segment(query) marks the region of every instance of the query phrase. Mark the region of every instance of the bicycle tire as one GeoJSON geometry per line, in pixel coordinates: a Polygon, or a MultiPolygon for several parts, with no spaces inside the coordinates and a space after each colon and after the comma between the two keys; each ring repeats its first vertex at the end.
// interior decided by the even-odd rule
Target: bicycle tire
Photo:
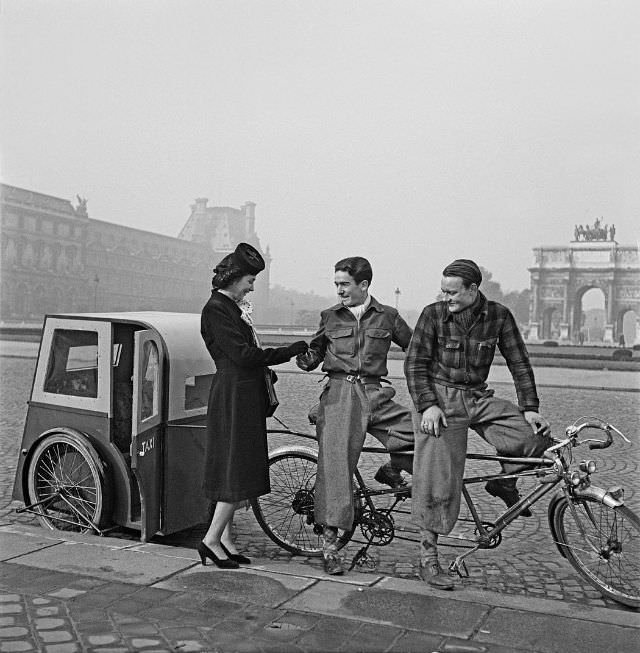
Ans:
{"type": "Polygon", "coordinates": [[[605,596],[619,603],[632,607],[640,607],[640,518],[626,506],[613,508],[591,497],[571,498],[576,515],[564,496],[553,506],[550,520],[556,541],[561,552],[584,579],[605,596]]]}
{"type": "Polygon", "coordinates": [[[33,509],[42,525],[50,530],[85,532],[92,530],[92,525],[99,530],[109,523],[111,492],[106,472],[100,458],[91,444],[82,436],[70,433],[57,432],[44,437],[35,447],[26,472],[28,492],[27,504],[41,503],[33,509]],[[64,492],[64,498],[55,496],[62,488],[64,492]],[[74,511],[82,515],[83,519],[77,516],[74,511]]]}
{"type": "MultiPolygon", "coordinates": [[[[276,452],[270,456],[269,466],[271,493],[252,500],[252,509],[261,528],[270,539],[281,547],[295,555],[312,556],[322,556],[322,539],[321,530],[316,526],[313,513],[313,494],[317,469],[317,455],[311,450],[304,451],[292,449],[276,452]]],[[[355,529],[355,522],[349,530],[338,530],[338,549],[344,547],[351,538],[355,529]]]]}

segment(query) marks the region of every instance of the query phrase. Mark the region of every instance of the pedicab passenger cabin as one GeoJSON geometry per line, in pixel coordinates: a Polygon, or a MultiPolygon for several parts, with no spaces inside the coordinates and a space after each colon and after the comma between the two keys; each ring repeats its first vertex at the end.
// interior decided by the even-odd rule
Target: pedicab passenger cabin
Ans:
{"type": "Polygon", "coordinates": [[[103,532],[112,525],[140,530],[142,542],[158,534],[164,536],[207,521],[208,503],[201,492],[208,394],[215,368],[200,335],[200,314],[148,312],[124,313],[46,315],[17,467],[13,495],[49,529],[103,532]]]}

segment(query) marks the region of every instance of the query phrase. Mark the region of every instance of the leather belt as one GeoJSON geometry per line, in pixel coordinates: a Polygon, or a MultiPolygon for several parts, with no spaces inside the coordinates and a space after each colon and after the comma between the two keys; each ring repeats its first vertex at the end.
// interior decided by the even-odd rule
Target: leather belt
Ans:
{"type": "Polygon", "coordinates": [[[384,381],[386,382],[386,379],[381,379],[383,377],[357,374],[351,374],[344,372],[331,372],[327,375],[331,378],[345,380],[351,383],[374,384],[379,384],[384,381]]]}

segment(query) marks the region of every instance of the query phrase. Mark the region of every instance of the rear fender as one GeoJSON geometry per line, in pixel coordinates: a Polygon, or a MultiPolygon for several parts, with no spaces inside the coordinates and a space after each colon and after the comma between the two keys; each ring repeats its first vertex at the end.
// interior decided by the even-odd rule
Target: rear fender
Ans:
{"type": "Polygon", "coordinates": [[[33,453],[40,442],[45,438],[51,435],[59,434],[63,434],[71,437],[74,441],[82,443],[88,450],[88,451],[106,483],[108,479],[107,467],[105,463],[96,450],[96,446],[91,437],[84,433],[72,428],[64,427],[55,427],[40,434],[33,442],[29,450],[26,454],[22,470],[21,484],[23,500],[25,504],[28,497],[28,471],[33,453]]]}
{"type": "Polygon", "coordinates": [[[300,446],[284,445],[273,450],[269,452],[269,460],[273,459],[276,456],[283,454],[298,454],[309,455],[317,460],[318,456],[318,451],[313,448],[304,446],[300,446]]]}

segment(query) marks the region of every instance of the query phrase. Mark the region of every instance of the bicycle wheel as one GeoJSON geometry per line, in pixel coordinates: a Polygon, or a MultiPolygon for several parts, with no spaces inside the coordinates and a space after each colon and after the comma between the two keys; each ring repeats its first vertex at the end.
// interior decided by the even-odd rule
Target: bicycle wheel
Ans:
{"type": "Polygon", "coordinates": [[[640,518],[625,506],[612,508],[590,497],[574,498],[571,506],[565,497],[554,504],[551,520],[560,550],[582,577],[606,596],[617,602],[633,607],[640,607],[640,518]]]}
{"type": "MultiPolygon", "coordinates": [[[[317,457],[314,451],[291,450],[278,452],[270,458],[269,465],[271,493],[257,498],[252,503],[253,511],[259,524],[269,538],[284,549],[296,555],[315,556],[322,556],[322,526],[315,523],[314,512],[314,489],[317,470],[317,457]]],[[[342,548],[351,538],[355,529],[355,524],[348,530],[338,530],[338,548],[342,548]]]]}
{"type": "Polygon", "coordinates": [[[99,529],[106,525],[109,515],[109,500],[111,492],[107,492],[107,482],[102,463],[92,446],[81,437],[74,434],[56,433],[48,436],[38,443],[29,462],[27,473],[28,503],[38,505],[33,507],[43,527],[53,530],[84,532],[92,529],[92,524],[99,529]]]}

